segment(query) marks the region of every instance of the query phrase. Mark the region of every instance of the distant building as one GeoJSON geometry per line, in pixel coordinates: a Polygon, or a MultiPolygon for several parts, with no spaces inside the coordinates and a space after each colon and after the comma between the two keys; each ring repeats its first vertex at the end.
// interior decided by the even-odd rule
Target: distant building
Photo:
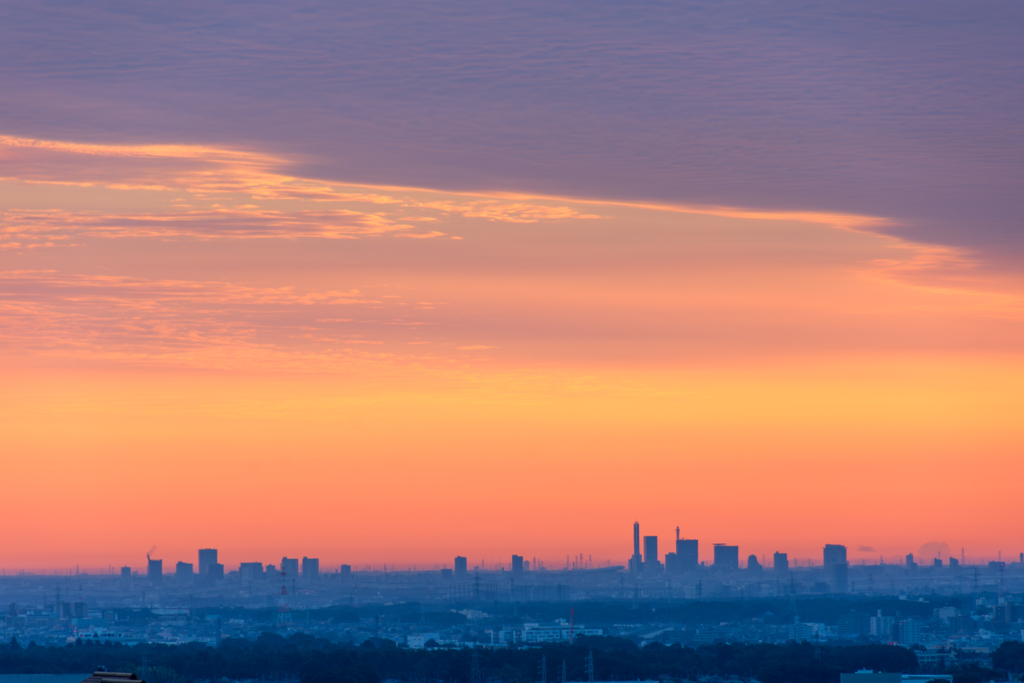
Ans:
{"type": "Polygon", "coordinates": [[[61,601],[62,602],[56,602],[54,606],[54,616],[60,620],[69,620],[73,618],[73,607],[72,603],[65,602],[61,601]]]}
{"type": "Polygon", "coordinates": [[[120,576],[123,578],[130,578],[132,574],[131,567],[123,566],[120,570],[120,576]]]}
{"type": "Polygon", "coordinates": [[[722,570],[738,570],[739,566],[738,556],[738,546],[717,543],[713,545],[714,553],[714,568],[722,570]]]}
{"type": "Polygon", "coordinates": [[[844,545],[832,544],[828,544],[824,546],[823,555],[823,566],[827,575],[832,565],[836,563],[847,563],[847,550],[844,545]]]}
{"type": "Polygon", "coordinates": [[[759,572],[764,569],[755,555],[751,554],[748,558],[747,565],[747,570],[755,572],[759,572]]]}
{"type": "Polygon", "coordinates": [[[298,576],[299,572],[299,560],[296,558],[292,558],[282,557],[280,572],[288,576],[294,578],[298,576]]]}
{"type": "Polygon", "coordinates": [[[796,622],[788,626],[788,636],[790,640],[794,640],[798,642],[807,641],[819,640],[825,624],[796,622]]]}
{"type": "Polygon", "coordinates": [[[198,552],[198,570],[199,576],[204,577],[208,576],[208,570],[209,566],[218,562],[218,553],[217,549],[200,549],[198,552]]]}
{"type": "Polygon", "coordinates": [[[913,553],[908,553],[905,558],[906,562],[906,566],[911,569],[916,569],[917,565],[914,559],[913,553]]]}
{"type": "Polygon", "coordinates": [[[870,626],[869,624],[870,635],[881,640],[890,641],[892,638],[892,633],[895,621],[893,616],[882,616],[882,611],[878,609],[877,615],[870,618],[870,626]]]}
{"type": "Polygon", "coordinates": [[[842,594],[848,592],[848,571],[849,565],[845,562],[833,562],[828,571],[830,586],[832,593],[842,594]]]}
{"type": "Polygon", "coordinates": [[[676,564],[680,571],[686,572],[695,570],[699,566],[698,543],[698,539],[687,539],[683,538],[676,540],[676,564]]]}
{"type": "Polygon", "coordinates": [[[949,567],[951,568],[955,568],[959,566],[959,560],[955,558],[951,557],[950,557],[948,561],[949,567]]]}
{"type": "Polygon", "coordinates": [[[441,639],[439,632],[431,632],[433,633],[412,634],[406,635],[406,644],[409,649],[423,649],[427,642],[433,641],[437,644],[441,639]]]}
{"type": "Polygon", "coordinates": [[[544,625],[536,623],[524,623],[520,629],[504,629],[498,638],[504,643],[513,642],[531,643],[558,642],[568,641],[570,637],[570,631],[574,631],[574,636],[603,636],[603,628],[588,628],[582,625],[571,626],[563,620],[551,625],[544,625]]]}
{"type": "Polygon", "coordinates": [[[900,621],[896,629],[898,636],[896,640],[901,646],[910,647],[916,644],[921,644],[922,639],[921,626],[921,621],[914,619],[908,619],[900,621]]]}
{"type": "Polygon", "coordinates": [[[320,571],[319,570],[319,558],[309,558],[304,556],[302,560],[302,576],[306,579],[315,579],[319,578],[320,571]]]}
{"type": "Polygon", "coordinates": [[[214,563],[207,566],[207,573],[208,577],[213,580],[222,580],[224,577],[224,565],[221,563],[214,563]]]}
{"type": "Polygon", "coordinates": [[[264,578],[264,570],[261,562],[242,562],[239,567],[239,576],[242,581],[252,581],[259,580],[264,578]]]}
{"type": "Polygon", "coordinates": [[[837,631],[840,638],[855,638],[869,635],[871,631],[871,617],[866,613],[853,611],[840,615],[837,625],[837,631]]]}
{"type": "Polygon", "coordinates": [[[193,578],[194,572],[192,563],[188,563],[179,561],[176,565],[175,572],[175,578],[179,580],[189,580],[193,578]]]}
{"type": "Polygon", "coordinates": [[[773,569],[777,571],[789,571],[788,553],[775,552],[773,558],[773,569]]]}
{"type": "Polygon", "coordinates": [[[453,570],[449,568],[444,568],[440,570],[441,578],[443,580],[453,580],[453,570]]]}
{"type": "Polygon", "coordinates": [[[665,571],[671,573],[680,573],[681,571],[678,565],[678,557],[676,552],[669,552],[665,554],[664,563],[665,571]]]}
{"type": "Polygon", "coordinates": [[[640,548],[640,529],[638,521],[635,521],[633,527],[633,554],[629,562],[629,571],[637,575],[643,571],[643,563],[640,548]]]}
{"type": "Polygon", "coordinates": [[[943,566],[942,559],[940,558],[935,558],[933,561],[933,567],[940,568],[943,566]]]}
{"type": "Polygon", "coordinates": [[[658,553],[658,536],[644,536],[644,571],[649,572],[658,572],[662,567],[658,553]]]}
{"type": "Polygon", "coordinates": [[[511,564],[512,574],[514,578],[519,578],[523,575],[524,569],[524,557],[517,555],[512,555],[512,562],[511,564]]]}
{"type": "Polygon", "coordinates": [[[162,560],[150,559],[149,558],[147,568],[147,579],[154,581],[158,581],[162,580],[162,560]]]}
{"type": "Polygon", "coordinates": [[[352,572],[351,565],[343,564],[340,568],[340,573],[342,577],[350,577],[352,572]]]}
{"type": "Polygon", "coordinates": [[[997,604],[992,607],[993,613],[992,623],[1004,626],[1009,626],[1024,617],[1024,608],[1020,605],[1013,603],[1007,602],[1003,604],[997,604]]]}
{"type": "Polygon", "coordinates": [[[467,558],[458,555],[454,560],[454,575],[456,579],[465,579],[467,575],[467,558]]]}

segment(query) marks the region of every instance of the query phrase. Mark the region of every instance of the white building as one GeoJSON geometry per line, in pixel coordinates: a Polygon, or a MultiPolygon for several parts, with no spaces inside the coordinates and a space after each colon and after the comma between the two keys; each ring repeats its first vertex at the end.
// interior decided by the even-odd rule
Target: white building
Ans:
{"type": "Polygon", "coordinates": [[[411,634],[406,637],[406,645],[411,649],[424,649],[426,643],[432,640],[440,644],[440,633],[424,633],[422,634],[411,634]]]}
{"type": "Polygon", "coordinates": [[[557,623],[548,625],[542,625],[538,623],[526,623],[520,628],[512,628],[502,629],[498,634],[499,642],[506,645],[515,643],[532,644],[550,642],[566,642],[570,640],[570,632],[573,637],[582,636],[604,636],[602,628],[587,628],[582,625],[572,627],[563,620],[557,623]]]}

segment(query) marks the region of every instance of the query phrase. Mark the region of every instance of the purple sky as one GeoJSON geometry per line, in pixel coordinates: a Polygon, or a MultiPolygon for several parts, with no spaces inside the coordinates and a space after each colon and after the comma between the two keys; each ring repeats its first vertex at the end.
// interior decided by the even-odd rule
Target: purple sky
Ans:
{"type": "Polygon", "coordinates": [[[902,221],[901,235],[977,250],[1012,267],[1024,252],[1021,218],[1024,165],[1024,5],[1015,2],[697,3],[263,2],[48,2],[6,1],[0,7],[0,134],[105,142],[205,142],[225,146],[250,146],[303,159],[302,172],[337,180],[461,189],[496,189],[579,196],[847,212],[885,216],[902,221]]]}

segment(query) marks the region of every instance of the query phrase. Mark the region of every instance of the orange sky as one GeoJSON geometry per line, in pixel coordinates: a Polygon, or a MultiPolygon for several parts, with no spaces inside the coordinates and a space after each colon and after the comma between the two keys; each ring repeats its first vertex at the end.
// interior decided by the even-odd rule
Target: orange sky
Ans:
{"type": "Polygon", "coordinates": [[[0,137],[0,427],[7,483],[0,567],[40,569],[140,565],[152,543],[166,562],[194,560],[196,547],[219,547],[225,563],[319,555],[323,564],[442,565],[458,553],[493,564],[518,553],[559,567],[568,553],[621,563],[629,553],[633,519],[668,546],[676,525],[703,543],[738,542],[741,552],[818,558],[826,542],[846,543],[854,561],[914,553],[926,542],[944,542],[977,558],[1024,551],[1024,525],[1016,513],[1024,438],[1019,403],[1024,380],[1024,310],[1020,280],[954,248],[905,242],[874,232],[886,217],[744,211],[722,207],[646,206],[545,197],[462,195],[409,188],[350,186],[289,176],[289,162],[252,151],[180,146],[101,146],[0,137]]]}

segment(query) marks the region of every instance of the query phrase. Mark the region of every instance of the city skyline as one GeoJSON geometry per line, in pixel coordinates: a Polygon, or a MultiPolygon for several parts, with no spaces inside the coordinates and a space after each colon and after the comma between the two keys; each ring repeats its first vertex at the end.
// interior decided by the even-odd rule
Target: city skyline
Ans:
{"type": "MultiPolygon", "coordinates": [[[[942,566],[950,567],[950,558],[962,566],[987,565],[992,562],[1019,563],[1024,565],[1024,552],[998,552],[993,556],[968,554],[966,548],[952,548],[946,543],[929,542],[901,554],[885,555],[865,546],[850,548],[842,544],[823,544],[817,556],[798,556],[782,547],[769,552],[750,553],[749,548],[725,543],[703,542],[699,538],[680,536],[677,526],[676,537],[669,539],[655,559],[661,564],[653,568],[648,565],[647,546],[641,545],[642,566],[639,572],[634,569],[632,557],[594,557],[593,553],[579,552],[560,557],[509,554],[503,558],[461,555],[441,561],[369,561],[359,558],[345,558],[335,553],[324,559],[302,555],[290,558],[286,555],[275,561],[250,555],[242,556],[228,546],[193,551],[192,558],[155,552],[153,559],[164,562],[163,574],[173,574],[176,565],[188,564],[197,578],[204,578],[204,552],[207,563],[217,563],[221,568],[221,572],[238,571],[240,565],[256,563],[267,568],[281,570],[281,560],[289,560],[297,566],[309,558],[318,565],[315,573],[337,571],[344,565],[352,571],[432,571],[455,568],[457,574],[460,559],[469,571],[511,571],[516,557],[526,561],[526,571],[546,570],[559,571],[619,566],[626,574],[683,573],[687,570],[671,566],[681,540],[698,544],[699,552],[695,566],[716,567],[716,547],[734,548],[737,569],[748,569],[748,554],[758,557],[758,569],[774,570],[773,557],[781,553],[787,563],[787,568],[816,568],[828,571],[830,559],[852,566],[886,565],[905,566],[912,557],[917,565],[931,567],[935,559],[942,560],[942,566]],[[220,552],[226,547],[232,559],[225,562],[220,552]],[[835,560],[837,551],[842,555],[835,560]]],[[[128,568],[144,575],[147,566],[129,564],[86,566],[77,565],[73,568],[0,568],[6,573],[15,574],[20,571],[35,571],[60,575],[64,573],[116,573],[128,568]]],[[[288,574],[300,576],[300,571],[292,570],[288,574]]],[[[638,530],[639,522],[635,522],[634,531],[638,530]]],[[[659,538],[646,535],[641,539],[659,538]]]]}
{"type": "Polygon", "coordinates": [[[1024,228],[1022,4],[990,0],[937,6],[926,0],[820,5],[765,0],[655,3],[351,3],[149,3],[7,0],[0,4],[0,459],[4,477],[0,569],[136,566],[154,544],[169,569],[199,548],[221,548],[220,564],[317,556],[325,564],[442,565],[458,555],[491,564],[517,554],[557,566],[576,553],[623,565],[672,548],[675,528],[700,541],[700,561],[713,562],[715,542],[736,547],[735,563],[816,560],[824,543],[844,544],[852,564],[945,546],[982,562],[1021,552],[1024,522],[1017,509],[1024,472],[1024,228]],[[637,548],[627,530],[636,519],[644,521],[637,548]]]}

